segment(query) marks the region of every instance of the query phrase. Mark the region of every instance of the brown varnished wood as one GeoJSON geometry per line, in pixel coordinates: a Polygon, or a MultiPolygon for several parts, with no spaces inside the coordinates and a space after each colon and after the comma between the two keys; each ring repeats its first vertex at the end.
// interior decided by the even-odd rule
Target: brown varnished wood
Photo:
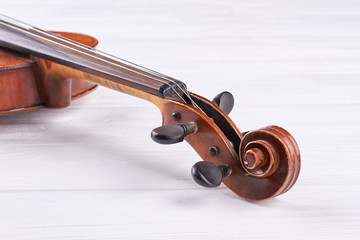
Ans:
{"type": "Polygon", "coordinates": [[[20,111],[24,111],[24,109],[35,109],[36,107],[41,105],[40,95],[37,89],[37,82],[33,70],[34,62],[25,56],[24,55],[16,54],[7,50],[0,48],[0,94],[1,98],[0,105],[0,113],[7,113],[14,112],[18,109],[20,111]]]}
{"type": "MultiPolygon", "coordinates": [[[[8,114],[35,110],[44,106],[58,108],[68,106],[70,101],[87,94],[96,88],[96,84],[78,79],[71,79],[67,77],[60,79],[59,76],[49,75],[42,75],[44,69],[37,65],[38,61],[30,56],[2,48],[0,48],[0,91],[1,95],[0,110],[0,114],[8,114]]],[[[82,34],[58,32],[53,32],[55,33],[86,45],[90,47],[95,47],[98,42],[95,38],[82,34]]],[[[51,62],[47,62],[47,67],[53,66],[51,62]]]]}
{"type": "MultiPolygon", "coordinates": [[[[163,117],[163,124],[173,124],[184,123],[192,121],[197,123],[198,131],[184,138],[194,149],[204,161],[208,161],[216,165],[230,165],[232,170],[231,174],[223,179],[223,183],[236,194],[248,200],[252,200],[257,201],[272,198],[288,191],[294,184],[298,176],[300,169],[300,155],[298,147],[294,139],[288,132],[281,128],[276,126],[271,126],[258,130],[250,132],[243,137],[235,125],[227,115],[213,103],[201,97],[201,99],[223,114],[223,115],[237,132],[242,140],[239,153],[236,152],[227,138],[217,125],[201,111],[187,104],[169,100],[157,103],[161,105],[163,117]],[[243,146],[252,141],[266,141],[274,150],[278,157],[270,174],[266,176],[251,174],[247,171],[243,164],[245,152],[243,146]],[[215,145],[218,151],[218,156],[210,156],[208,149],[215,145]],[[174,121],[171,117],[172,112],[179,112],[182,118],[178,121],[174,121]]],[[[268,157],[268,153],[265,153],[265,162],[268,157]]]]}
{"type": "Polygon", "coordinates": [[[71,40],[75,42],[80,43],[86,46],[90,47],[94,47],[98,45],[98,40],[95,38],[88,35],[76,33],[69,32],[65,32],[51,31],[53,33],[67,40],[71,40]]]}
{"type": "MultiPolygon", "coordinates": [[[[71,101],[87,94],[96,88],[97,84],[138,97],[154,102],[158,98],[139,89],[135,89],[118,83],[109,78],[104,78],[46,60],[22,54],[6,49],[0,48],[0,87],[1,94],[3,100],[0,104],[0,114],[6,114],[23,112],[35,110],[42,107],[53,108],[63,108],[69,106],[71,101]]],[[[91,47],[95,47],[98,42],[95,38],[83,34],[60,32],[53,32],[56,34],[91,47]]]]}
{"type": "Polygon", "coordinates": [[[37,72],[39,76],[39,80],[43,82],[42,86],[44,86],[44,95],[48,97],[48,101],[51,105],[47,107],[65,107],[69,105],[71,101],[67,94],[71,80],[77,80],[94,84],[102,85],[102,86],[147,100],[152,102],[157,101],[158,97],[155,96],[139,89],[132,88],[121,84],[114,81],[110,78],[105,78],[75,69],[39,58],[35,58],[37,66],[37,72]],[[55,101],[52,100],[51,97],[58,94],[62,96],[57,97],[55,101]],[[60,93],[57,93],[59,89],[65,89],[67,90],[60,93]],[[54,101],[56,105],[52,104],[54,101]]]}
{"type": "MultiPolygon", "coordinates": [[[[0,49],[0,92],[2,101],[0,101],[0,114],[5,114],[35,110],[42,107],[55,108],[63,108],[69,106],[71,101],[92,91],[99,85],[153,102],[161,111],[163,118],[163,125],[193,122],[197,123],[197,131],[184,138],[190,144],[202,159],[217,165],[226,165],[231,167],[231,174],[223,178],[223,183],[236,194],[248,200],[262,200],[271,198],[286,192],[294,185],[299,174],[300,168],[300,154],[295,139],[285,130],[276,126],[272,126],[249,132],[244,137],[226,113],[221,110],[216,104],[196,94],[190,93],[192,97],[204,103],[221,115],[227,125],[221,127],[214,122],[212,118],[199,109],[190,104],[179,101],[161,98],[141,88],[134,88],[124,84],[108,75],[96,75],[47,60],[18,53],[4,49],[0,49]],[[236,146],[228,139],[224,128],[231,128],[241,146],[236,146]],[[215,157],[209,154],[209,147],[216,147],[218,153],[215,157]],[[181,117],[179,121],[175,121],[171,116],[175,112],[180,113],[181,117]]],[[[94,48],[98,43],[96,39],[89,36],[80,34],[55,32],[55,33],[94,48]]],[[[142,82],[147,78],[140,78],[142,82]]]]}

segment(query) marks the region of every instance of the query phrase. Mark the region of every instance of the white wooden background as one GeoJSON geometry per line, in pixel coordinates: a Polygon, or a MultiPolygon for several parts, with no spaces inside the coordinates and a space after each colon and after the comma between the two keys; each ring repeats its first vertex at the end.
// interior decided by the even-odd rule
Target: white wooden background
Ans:
{"type": "Polygon", "coordinates": [[[43,110],[31,113],[0,117],[0,239],[280,239],[358,239],[360,232],[360,96],[360,4],[359,0],[243,1],[218,0],[94,1],[1,0],[0,12],[45,29],[80,32],[96,36],[100,42],[99,49],[183,80],[190,90],[210,99],[222,90],[230,90],[235,96],[236,104],[231,116],[241,131],[277,124],[289,130],[298,141],[302,155],[302,169],[298,181],[289,192],[272,200],[258,203],[247,202],[239,198],[224,186],[216,189],[204,189],[194,183],[190,174],[191,166],[200,159],[186,143],[169,146],[163,146],[153,143],[149,136],[152,129],[161,123],[160,112],[151,104],[127,95],[102,88],[90,95],[74,102],[71,107],[61,110],[43,110]]]}

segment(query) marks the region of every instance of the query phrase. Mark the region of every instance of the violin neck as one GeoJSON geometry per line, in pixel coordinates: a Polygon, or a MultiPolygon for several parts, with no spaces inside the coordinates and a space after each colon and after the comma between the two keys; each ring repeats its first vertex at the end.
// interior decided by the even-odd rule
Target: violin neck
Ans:
{"type": "Polygon", "coordinates": [[[185,101],[187,94],[185,84],[175,79],[116,57],[110,55],[43,30],[31,26],[7,17],[0,15],[0,46],[30,55],[88,73],[107,80],[105,84],[102,80],[95,83],[109,87],[112,85],[119,85],[120,87],[111,87],[121,91],[122,86],[133,89],[162,98],[168,98],[181,101],[185,101]]]}

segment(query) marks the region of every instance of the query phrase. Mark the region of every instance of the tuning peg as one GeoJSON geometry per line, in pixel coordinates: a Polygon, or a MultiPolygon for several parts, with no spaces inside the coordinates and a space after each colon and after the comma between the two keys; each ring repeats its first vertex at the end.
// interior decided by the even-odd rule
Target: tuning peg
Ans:
{"type": "Polygon", "coordinates": [[[184,141],[184,137],[197,131],[197,125],[194,121],[189,123],[182,123],[175,125],[166,125],[153,129],[151,133],[151,138],[156,142],[162,144],[172,144],[184,141]]]}
{"type": "Polygon", "coordinates": [[[193,165],[191,172],[192,176],[196,183],[197,183],[202,186],[211,188],[212,187],[216,187],[220,185],[224,177],[229,175],[230,173],[231,175],[231,170],[230,166],[226,165],[217,166],[209,162],[205,161],[200,161],[193,165]]]}
{"type": "Polygon", "coordinates": [[[233,108],[234,104],[234,98],[232,94],[229,92],[225,91],[220,93],[216,96],[215,96],[212,102],[216,104],[218,106],[227,114],[229,114],[233,108]]]}

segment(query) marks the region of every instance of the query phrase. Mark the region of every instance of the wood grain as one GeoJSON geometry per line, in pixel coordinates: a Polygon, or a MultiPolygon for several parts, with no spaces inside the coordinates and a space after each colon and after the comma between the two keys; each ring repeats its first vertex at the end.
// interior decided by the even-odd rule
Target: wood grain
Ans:
{"type": "Polygon", "coordinates": [[[100,49],[183,80],[191,91],[210,98],[223,90],[231,91],[235,97],[235,107],[230,116],[242,132],[274,124],[283,126],[293,134],[299,145],[302,155],[302,171],[296,184],[288,193],[268,202],[254,204],[241,200],[225,187],[208,190],[195,185],[190,174],[191,165],[200,160],[188,144],[163,146],[153,143],[149,137],[151,129],[161,124],[161,116],[151,103],[103,88],[86,97],[73,102],[72,106],[63,110],[45,110],[0,118],[0,239],[266,239],[357,239],[360,232],[359,184],[360,107],[359,88],[360,45],[359,40],[360,6],[358,1],[271,1],[257,0],[249,2],[229,1],[109,1],[31,1],[15,0],[1,4],[3,13],[44,28],[85,33],[99,37],[100,49]]]}
{"type": "MultiPolygon", "coordinates": [[[[87,94],[96,88],[95,84],[77,79],[70,79],[74,77],[66,72],[64,68],[57,69],[57,64],[41,59],[35,59],[30,55],[17,52],[0,47],[0,86],[1,92],[0,111],[0,115],[10,114],[15,113],[26,112],[39,109],[44,106],[54,108],[62,108],[70,105],[71,100],[87,94]]],[[[85,35],[72,33],[54,32],[57,35],[66,37],[83,44],[87,44],[87,46],[95,47],[98,43],[95,38],[85,35]]]]}

